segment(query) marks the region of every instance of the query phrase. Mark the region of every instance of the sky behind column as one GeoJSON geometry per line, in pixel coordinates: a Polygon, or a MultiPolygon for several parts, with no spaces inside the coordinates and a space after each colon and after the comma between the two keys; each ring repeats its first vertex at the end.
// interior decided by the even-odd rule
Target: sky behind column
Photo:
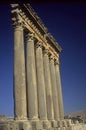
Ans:
{"type": "MultiPolygon", "coordinates": [[[[60,66],[61,80],[63,96],[64,107],[65,113],[72,112],[70,111],[82,110],[86,109],[86,4],[78,3],[47,3],[35,4],[31,3],[31,5],[37,13],[39,17],[40,17],[50,33],[51,33],[60,45],[62,47],[62,51],[60,54],[60,66]]],[[[10,116],[14,115],[13,114],[13,64],[13,32],[11,22],[10,10],[11,11],[10,5],[0,5],[0,114],[4,114],[10,116]]]]}

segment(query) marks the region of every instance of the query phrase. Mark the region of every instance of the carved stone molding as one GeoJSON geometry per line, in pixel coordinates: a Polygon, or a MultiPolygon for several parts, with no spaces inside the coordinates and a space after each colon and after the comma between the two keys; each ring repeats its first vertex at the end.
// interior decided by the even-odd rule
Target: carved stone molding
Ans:
{"type": "Polygon", "coordinates": [[[43,48],[43,46],[41,42],[39,41],[38,40],[35,44],[35,47],[37,48],[41,47],[39,48],[43,48]]]}
{"type": "Polygon", "coordinates": [[[54,60],[54,56],[51,54],[50,53],[49,58],[50,60],[54,60]]]}
{"type": "Polygon", "coordinates": [[[45,54],[49,55],[49,50],[45,48],[44,48],[43,52],[44,56],[45,54]]]}
{"type": "Polygon", "coordinates": [[[23,5],[19,4],[15,5],[17,4],[13,5],[12,6],[12,12],[11,10],[12,14],[12,19],[14,27],[16,24],[16,26],[21,25],[25,30],[25,28],[29,29],[27,30],[36,34],[36,39],[37,37],[38,41],[42,41],[44,43],[42,44],[45,48],[47,46],[52,49],[49,50],[51,54],[52,54],[56,57],[55,51],[57,54],[61,51],[61,48],[54,38],[53,37],[48,31],[46,27],[44,25],[41,20],[38,16],[34,10],[30,5],[31,4],[21,4],[23,5]],[[19,16],[15,16],[16,12],[18,15],[19,16]]]}
{"type": "Polygon", "coordinates": [[[14,28],[24,28],[24,24],[20,15],[16,13],[15,19],[14,17],[12,20],[13,29],[14,28]]]}
{"type": "Polygon", "coordinates": [[[59,65],[59,60],[57,59],[54,60],[55,65],[59,65]]]}
{"type": "Polygon", "coordinates": [[[28,32],[25,37],[26,37],[27,42],[28,41],[30,41],[34,40],[35,42],[35,34],[34,33],[30,33],[28,32]]]}

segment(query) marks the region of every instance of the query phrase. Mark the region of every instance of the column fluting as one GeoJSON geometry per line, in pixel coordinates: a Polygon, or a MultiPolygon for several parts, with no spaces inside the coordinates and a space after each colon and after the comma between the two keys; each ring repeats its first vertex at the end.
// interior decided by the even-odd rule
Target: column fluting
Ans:
{"type": "Polygon", "coordinates": [[[51,88],[52,90],[51,85],[51,80],[50,73],[49,60],[49,56],[48,55],[49,53],[47,49],[45,49],[44,51],[43,49],[44,59],[44,75],[45,81],[46,95],[47,109],[47,116],[49,120],[53,120],[54,118],[53,104],[52,93],[52,92],[51,88]]]}
{"type": "Polygon", "coordinates": [[[54,62],[54,58],[51,54],[50,57],[50,70],[51,78],[52,92],[53,101],[54,111],[54,118],[55,120],[59,120],[59,107],[58,98],[56,84],[56,80],[55,69],[54,62]]]}
{"type": "Polygon", "coordinates": [[[61,85],[60,74],[59,65],[59,61],[56,60],[55,62],[55,66],[56,78],[56,82],[58,95],[59,105],[59,107],[60,119],[64,119],[64,110],[63,105],[62,92],[61,85]]]}
{"type": "Polygon", "coordinates": [[[38,108],[39,118],[42,120],[46,120],[47,119],[47,115],[46,100],[45,85],[44,78],[44,74],[43,59],[42,46],[40,42],[37,42],[36,45],[36,62],[37,76],[37,80],[38,94],[38,108]]]}
{"type": "Polygon", "coordinates": [[[13,75],[13,80],[14,84],[13,82],[14,88],[14,118],[19,120],[23,120],[26,119],[27,115],[26,102],[26,88],[25,73],[25,65],[24,50],[24,42],[23,29],[22,24],[21,26],[19,22],[16,26],[15,24],[14,31],[14,60],[13,75]]]}
{"type": "Polygon", "coordinates": [[[34,39],[35,41],[33,34],[29,33],[26,35],[26,68],[27,74],[26,72],[27,82],[27,105],[28,111],[27,109],[28,114],[28,118],[31,119],[37,119],[38,117],[38,109],[37,94],[37,89],[36,76],[36,72],[35,59],[34,44],[34,39]]]}

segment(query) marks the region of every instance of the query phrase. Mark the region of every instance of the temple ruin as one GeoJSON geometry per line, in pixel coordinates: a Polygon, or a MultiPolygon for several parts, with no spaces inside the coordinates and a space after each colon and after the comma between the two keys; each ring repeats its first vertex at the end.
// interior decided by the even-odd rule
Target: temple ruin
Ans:
{"type": "Polygon", "coordinates": [[[52,130],[86,130],[86,126],[78,123],[74,124],[71,120],[65,120],[64,117],[64,112],[62,96],[61,83],[60,79],[59,60],[59,53],[61,52],[61,48],[60,46],[49,32],[36,13],[29,4],[11,4],[12,9],[11,11],[12,25],[13,29],[14,45],[13,55],[14,53],[13,62],[13,66],[14,64],[13,71],[13,85],[14,107],[14,119],[9,119],[4,121],[0,121],[0,130],[52,130]]]}

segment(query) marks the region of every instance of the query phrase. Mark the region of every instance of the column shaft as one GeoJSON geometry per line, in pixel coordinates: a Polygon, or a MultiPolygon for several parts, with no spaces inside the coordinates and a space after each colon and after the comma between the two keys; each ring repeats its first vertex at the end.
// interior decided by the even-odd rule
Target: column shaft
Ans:
{"type": "Polygon", "coordinates": [[[24,45],[23,34],[23,30],[22,26],[18,26],[18,24],[14,29],[14,69],[13,67],[14,71],[13,77],[14,83],[14,118],[17,119],[25,119],[27,115],[26,104],[26,90],[25,75],[25,66],[24,51],[24,45]]]}
{"type": "Polygon", "coordinates": [[[64,110],[63,106],[62,93],[61,84],[60,77],[59,64],[60,63],[56,62],[55,65],[56,78],[56,82],[58,95],[59,105],[60,119],[64,119],[64,110]]]}
{"type": "Polygon", "coordinates": [[[44,52],[44,71],[45,83],[46,91],[46,95],[47,109],[47,116],[49,120],[53,120],[54,118],[53,104],[52,95],[52,94],[51,90],[52,92],[51,88],[51,84],[50,71],[49,63],[48,50],[45,49],[44,52]]]}
{"type": "Polygon", "coordinates": [[[51,55],[50,60],[50,69],[51,77],[52,91],[53,102],[54,108],[54,116],[55,120],[59,120],[59,109],[58,98],[56,86],[56,81],[55,68],[54,63],[54,59],[51,55]]]}
{"type": "Polygon", "coordinates": [[[38,92],[38,107],[39,111],[38,109],[39,113],[39,118],[42,120],[46,120],[47,119],[47,115],[46,100],[45,88],[44,75],[43,61],[42,48],[42,47],[38,45],[40,43],[37,43],[36,46],[36,60],[37,74],[37,78],[38,92]]]}
{"type": "Polygon", "coordinates": [[[35,60],[34,45],[34,39],[33,34],[28,34],[26,37],[26,63],[27,77],[27,100],[28,114],[28,118],[31,119],[37,119],[38,117],[38,110],[37,95],[37,88],[36,77],[36,73],[35,60]]]}

